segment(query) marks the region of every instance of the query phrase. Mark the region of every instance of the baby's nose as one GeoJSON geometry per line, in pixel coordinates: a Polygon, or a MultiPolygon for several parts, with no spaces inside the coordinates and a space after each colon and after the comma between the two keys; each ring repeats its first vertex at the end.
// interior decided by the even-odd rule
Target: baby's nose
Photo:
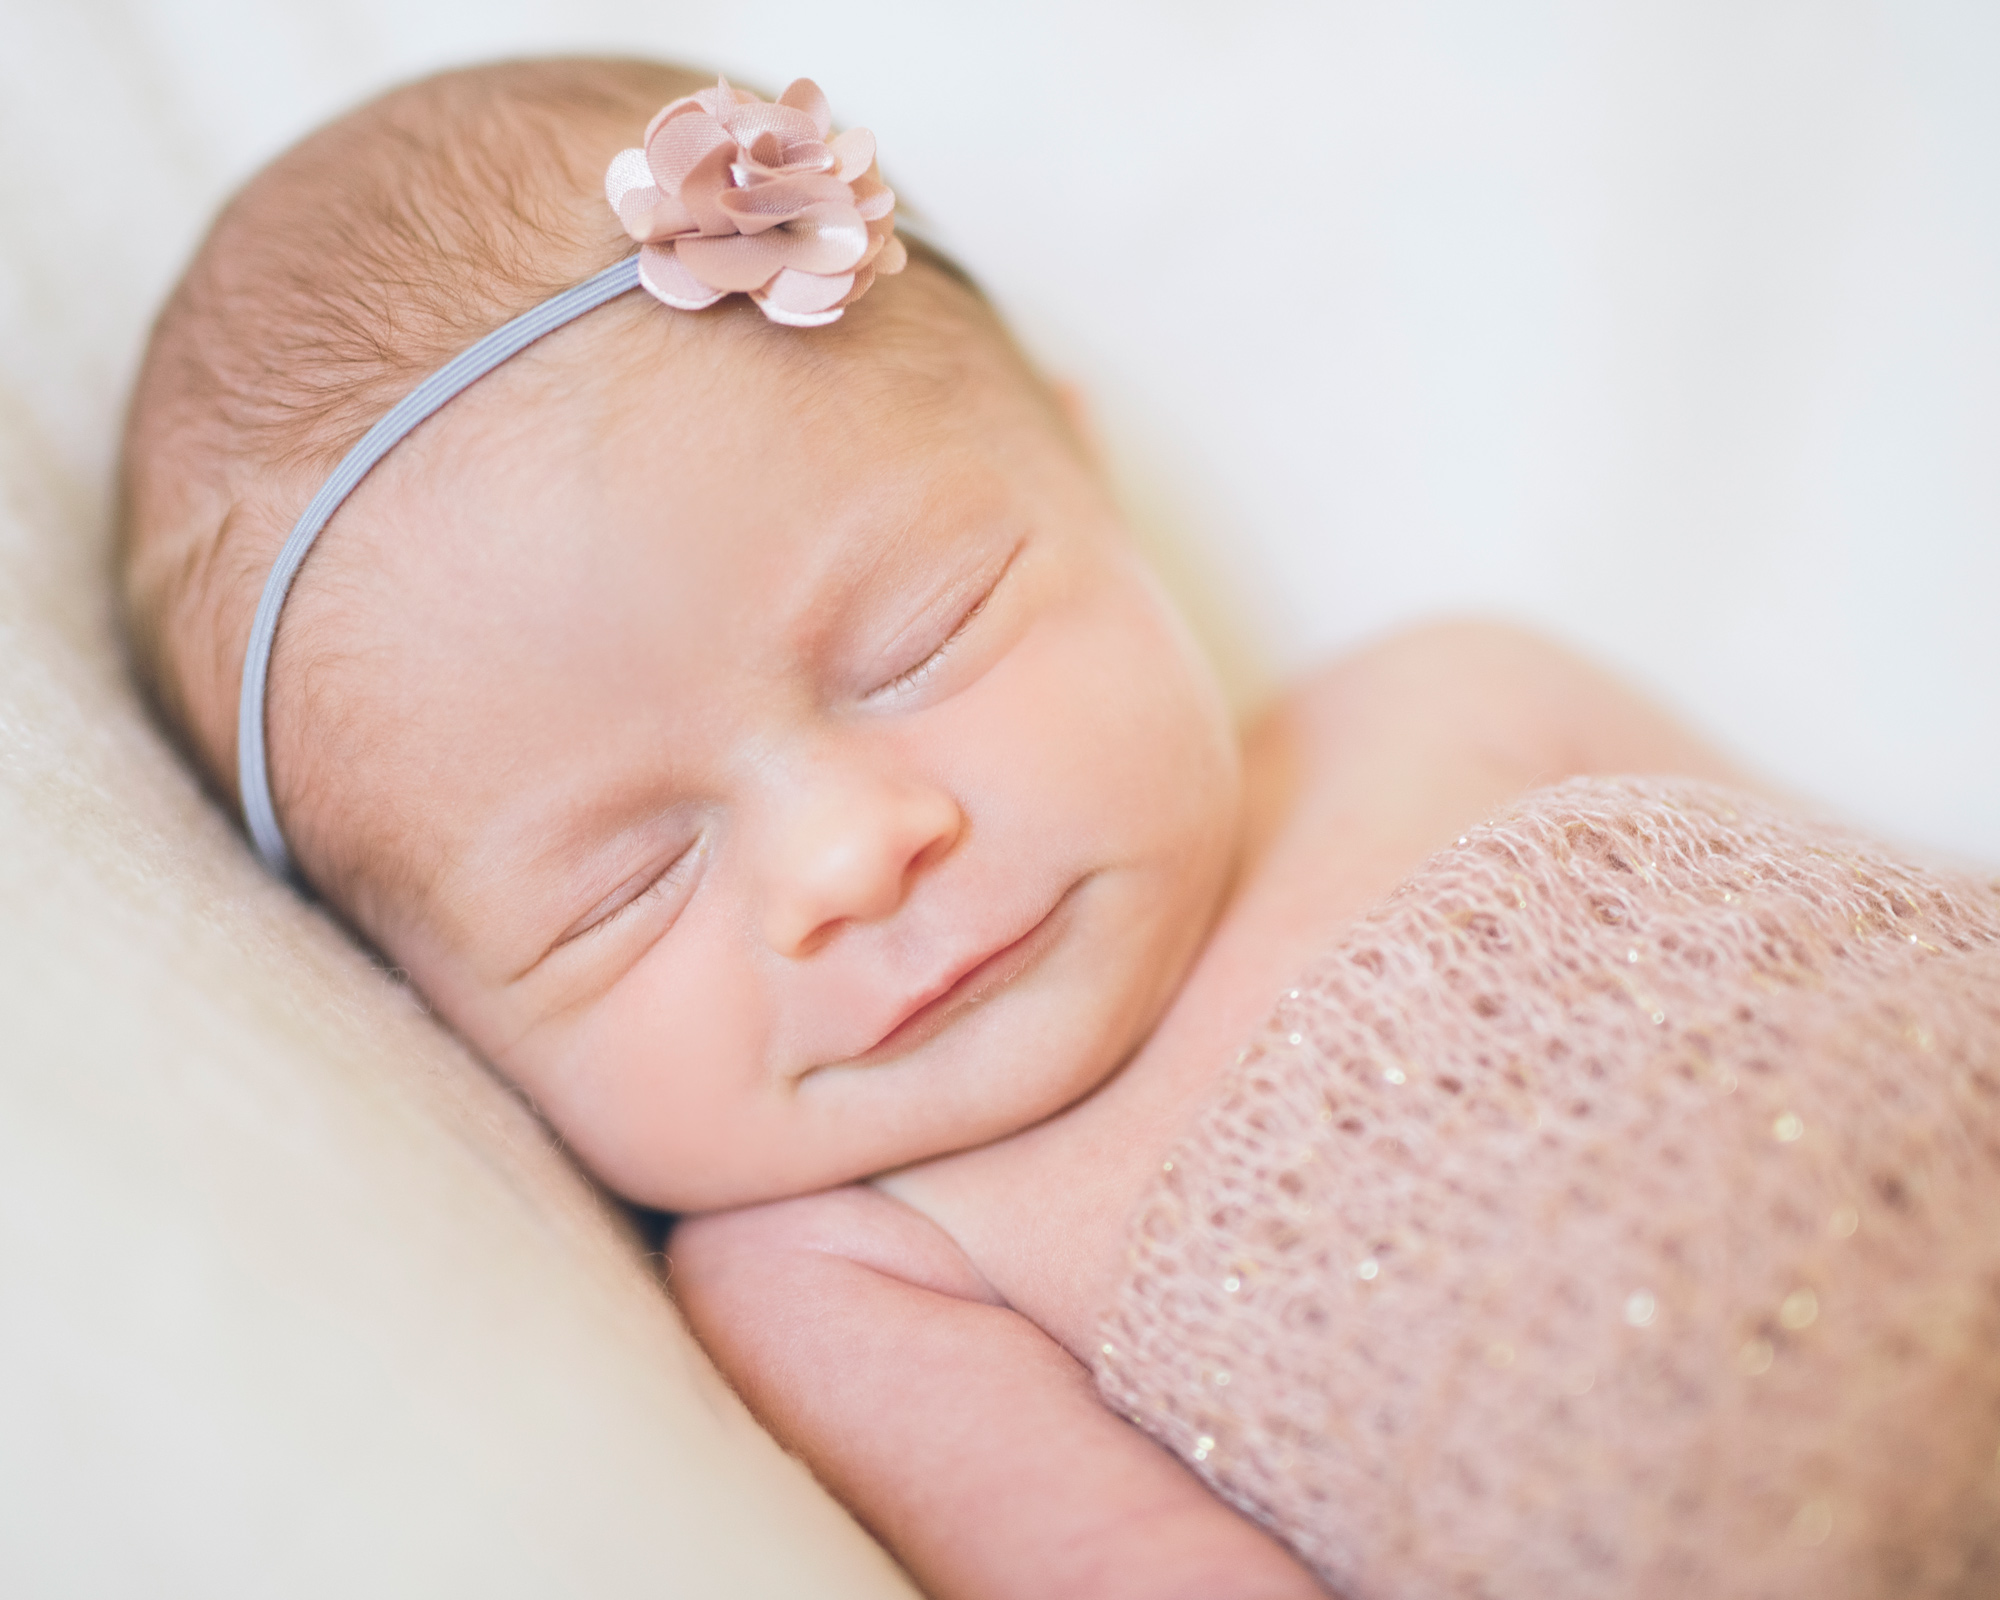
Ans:
{"type": "Polygon", "coordinates": [[[770,949],[789,957],[806,956],[842,923],[876,921],[897,911],[920,873],[948,853],[963,832],[964,816],[951,794],[929,783],[865,771],[820,769],[789,800],[767,849],[764,933],[770,949]]]}

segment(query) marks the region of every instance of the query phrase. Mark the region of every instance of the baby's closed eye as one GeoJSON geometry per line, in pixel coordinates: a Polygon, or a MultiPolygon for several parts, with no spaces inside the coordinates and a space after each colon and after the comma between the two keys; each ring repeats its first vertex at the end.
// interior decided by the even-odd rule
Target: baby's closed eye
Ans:
{"type": "Polygon", "coordinates": [[[951,632],[921,660],[872,692],[871,699],[891,698],[908,692],[923,683],[937,671],[950,651],[984,609],[991,591],[983,595],[969,608],[952,628],[951,632]]]}
{"type": "Polygon", "coordinates": [[[976,574],[971,582],[946,593],[943,604],[934,604],[892,649],[890,659],[908,662],[863,695],[864,703],[877,706],[893,705],[929,682],[936,675],[986,611],[1010,571],[1021,547],[1017,543],[991,571],[976,574]]]}
{"type": "Polygon", "coordinates": [[[699,838],[663,861],[655,859],[625,879],[617,888],[597,902],[558,937],[541,959],[653,908],[677,894],[693,876],[703,843],[699,838]]]}

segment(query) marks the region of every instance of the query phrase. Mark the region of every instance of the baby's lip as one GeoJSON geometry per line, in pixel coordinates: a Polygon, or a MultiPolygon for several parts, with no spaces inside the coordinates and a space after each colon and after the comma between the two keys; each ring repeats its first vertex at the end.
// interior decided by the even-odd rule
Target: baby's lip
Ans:
{"type": "Polygon", "coordinates": [[[885,1031],[864,1051],[828,1064],[846,1067],[874,1066],[905,1054],[932,1039],[969,1009],[1027,972],[1062,935],[1076,885],[1072,886],[1024,933],[985,954],[974,957],[906,1003],[885,1031]]]}

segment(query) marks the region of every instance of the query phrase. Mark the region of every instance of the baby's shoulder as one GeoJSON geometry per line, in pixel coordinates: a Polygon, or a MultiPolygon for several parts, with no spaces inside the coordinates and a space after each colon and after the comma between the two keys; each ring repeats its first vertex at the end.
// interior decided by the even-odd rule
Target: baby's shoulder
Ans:
{"type": "Polygon", "coordinates": [[[1588,773],[1672,774],[1743,783],[1743,773],[1687,730],[1671,713],[1613,671],[1546,636],[1512,623],[1479,617],[1449,617],[1408,626],[1305,673],[1286,687],[1248,732],[1247,751],[1252,761],[1275,759],[1305,776],[1323,765],[1432,769],[1473,764],[1525,787],[1588,773]]]}
{"type": "Polygon", "coordinates": [[[1468,730],[1485,734],[1550,735],[1575,716],[1599,710],[1606,700],[1633,697],[1633,691],[1600,666],[1546,636],[1511,622],[1479,617],[1445,617],[1406,626],[1308,670],[1286,685],[1253,732],[1253,738],[1271,723],[1293,719],[1358,726],[1391,725],[1435,731],[1468,730]]]}

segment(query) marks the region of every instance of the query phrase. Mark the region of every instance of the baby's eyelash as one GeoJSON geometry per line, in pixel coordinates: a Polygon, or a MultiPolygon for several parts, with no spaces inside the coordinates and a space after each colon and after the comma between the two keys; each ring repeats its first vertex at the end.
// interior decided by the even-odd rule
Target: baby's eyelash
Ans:
{"type": "Polygon", "coordinates": [[[693,859],[699,847],[698,841],[668,863],[642,887],[560,940],[556,948],[575,944],[607,929],[650,901],[657,899],[693,859]]]}
{"type": "Polygon", "coordinates": [[[951,634],[921,661],[881,686],[877,694],[892,695],[904,692],[922,682],[934,672],[984,604],[984,600],[974,606],[954,628],[951,634]]]}
{"type": "MultiPolygon", "coordinates": [[[[935,672],[951,649],[985,609],[997,590],[1000,579],[996,578],[995,582],[970,606],[953,628],[950,634],[920,662],[883,684],[872,693],[877,696],[892,696],[906,692],[922,682],[935,672]]],[[[999,577],[1006,576],[1004,568],[999,577]]]]}

